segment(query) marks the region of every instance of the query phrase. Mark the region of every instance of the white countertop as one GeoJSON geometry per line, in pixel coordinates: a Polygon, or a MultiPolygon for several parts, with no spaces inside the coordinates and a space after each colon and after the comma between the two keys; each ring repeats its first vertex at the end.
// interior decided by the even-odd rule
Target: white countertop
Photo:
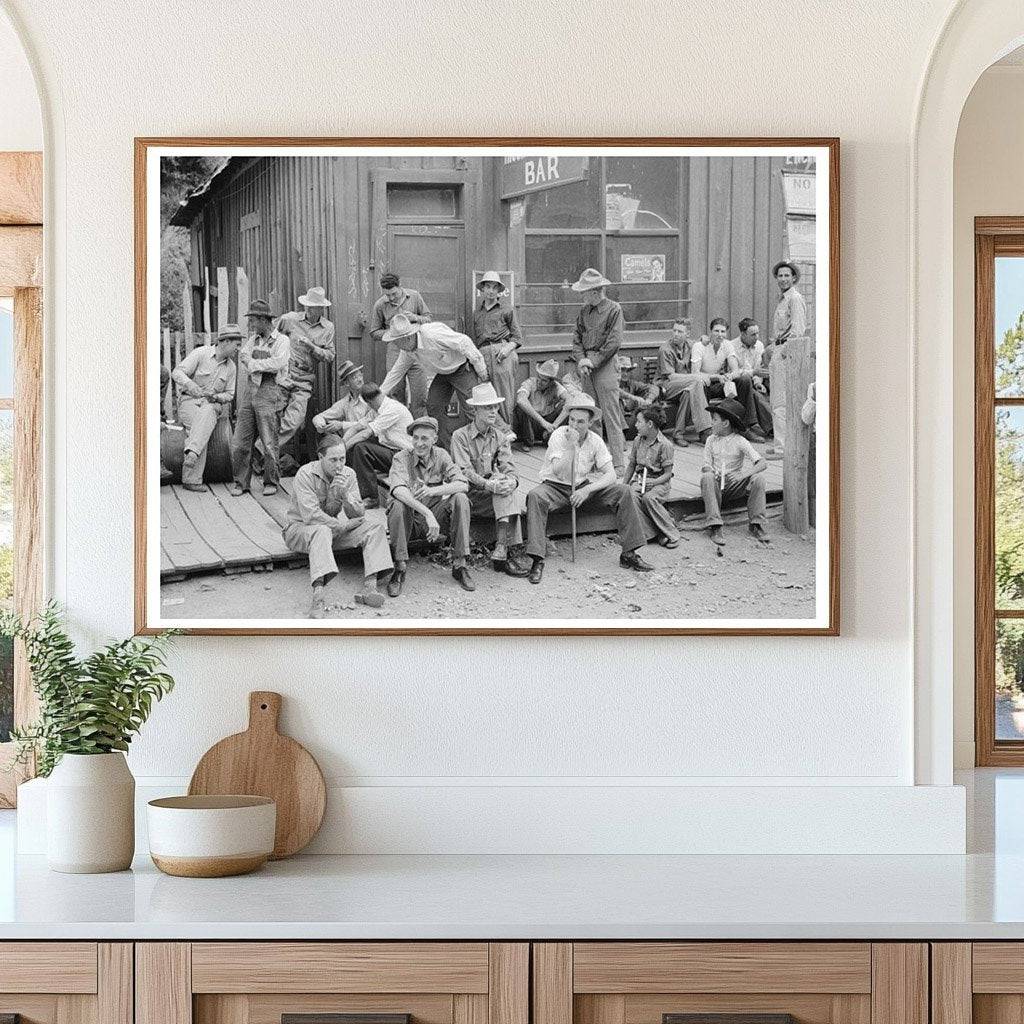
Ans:
{"type": "Polygon", "coordinates": [[[1024,855],[874,857],[534,856],[396,856],[302,857],[271,864],[254,875],[222,880],[186,880],[165,876],[140,859],[132,872],[96,876],[59,875],[48,871],[41,857],[22,857],[0,880],[0,938],[185,939],[769,939],[856,938],[899,939],[1024,938],[1024,855]]]}

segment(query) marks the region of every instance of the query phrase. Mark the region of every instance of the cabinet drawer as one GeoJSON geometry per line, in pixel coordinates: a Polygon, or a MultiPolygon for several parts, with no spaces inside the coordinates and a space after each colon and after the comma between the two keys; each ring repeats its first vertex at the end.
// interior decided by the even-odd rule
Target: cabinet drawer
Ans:
{"type": "Polygon", "coordinates": [[[98,969],[98,949],[96,943],[82,942],[0,942],[0,993],[52,993],[93,994],[97,992],[98,969]]]}

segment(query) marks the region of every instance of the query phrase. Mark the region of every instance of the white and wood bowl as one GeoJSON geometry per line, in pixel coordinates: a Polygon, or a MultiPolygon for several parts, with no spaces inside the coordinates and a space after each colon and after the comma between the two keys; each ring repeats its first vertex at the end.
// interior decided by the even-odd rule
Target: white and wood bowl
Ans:
{"type": "Polygon", "coordinates": [[[155,799],[149,802],[147,812],[150,851],[153,862],[162,871],[170,875],[186,877],[223,877],[248,873],[262,866],[272,853],[275,839],[276,803],[267,797],[240,795],[196,795],[155,799]]]}

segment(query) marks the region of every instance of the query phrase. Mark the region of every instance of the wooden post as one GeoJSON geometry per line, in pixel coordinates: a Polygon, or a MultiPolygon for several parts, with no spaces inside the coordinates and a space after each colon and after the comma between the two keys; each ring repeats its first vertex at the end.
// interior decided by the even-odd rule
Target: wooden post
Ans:
{"type": "Polygon", "coordinates": [[[193,322],[192,287],[190,281],[186,281],[182,291],[183,331],[186,337],[191,335],[194,329],[193,322]]]}
{"type": "Polygon", "coordinates": [[[229,321],[229,305],[230,297],[227,268],[219,267],[216,272],[217,280],[217,330],[220,331],[229,321]]]}
{"type": "Polygon", "coordinates": [[[810,431],[800,417],[812,377],[811,342],[809,337],[790,338],[785,344],[783,364],[786,382],[786,431],[783,462],[783,525],[790,532],[801,536],[809,531],[808,471],[810,431]]]}
{"type": "MultiPolygon", "coordinates": [[[[163,353],[163,362],[169,373],[173,372],[174,366],[171,356],[171,333],[169,328],[164,328],[162,341],[163,353]]],[[[174,385],[173,380],[169,380],[164,398],[164,409],[165,419],[170,422],[173,418],[173,403],[174,385]]]]}
{"type": "Polygon", "coordinates": [[[210,308],[210,285],[209,268],[205,266],[203,270],[204,276],[203,324],[203,332],[210,332],[211,317],[210,308]]]}
{"type": "MultiPolygon", "coordinates": [[[[236,271],[238,314],[239,325],[243,335],[248,335],[248,324],[245,319],[245,315],[249,308],[250,302],[250,282],[248,276],[242,267],[238,267],[236,271]]],[[[243,373],[241,369],[236,375],[235,404],[234,409],[237,410],[240,401],[243,382],[243,373]]]]}

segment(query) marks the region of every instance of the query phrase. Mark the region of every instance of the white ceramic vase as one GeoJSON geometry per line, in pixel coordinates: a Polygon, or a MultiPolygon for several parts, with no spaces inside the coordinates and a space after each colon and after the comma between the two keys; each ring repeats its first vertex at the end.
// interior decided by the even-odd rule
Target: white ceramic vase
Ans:
{"type": "Polygon", "coordinates": [[[134,853],[134,817],[135,781],[121,752],[89,755],[65,754],[47,780],[47,861],[51,870],[69,873],[100,873],[124,870],[130,867],[134,853]]]}

